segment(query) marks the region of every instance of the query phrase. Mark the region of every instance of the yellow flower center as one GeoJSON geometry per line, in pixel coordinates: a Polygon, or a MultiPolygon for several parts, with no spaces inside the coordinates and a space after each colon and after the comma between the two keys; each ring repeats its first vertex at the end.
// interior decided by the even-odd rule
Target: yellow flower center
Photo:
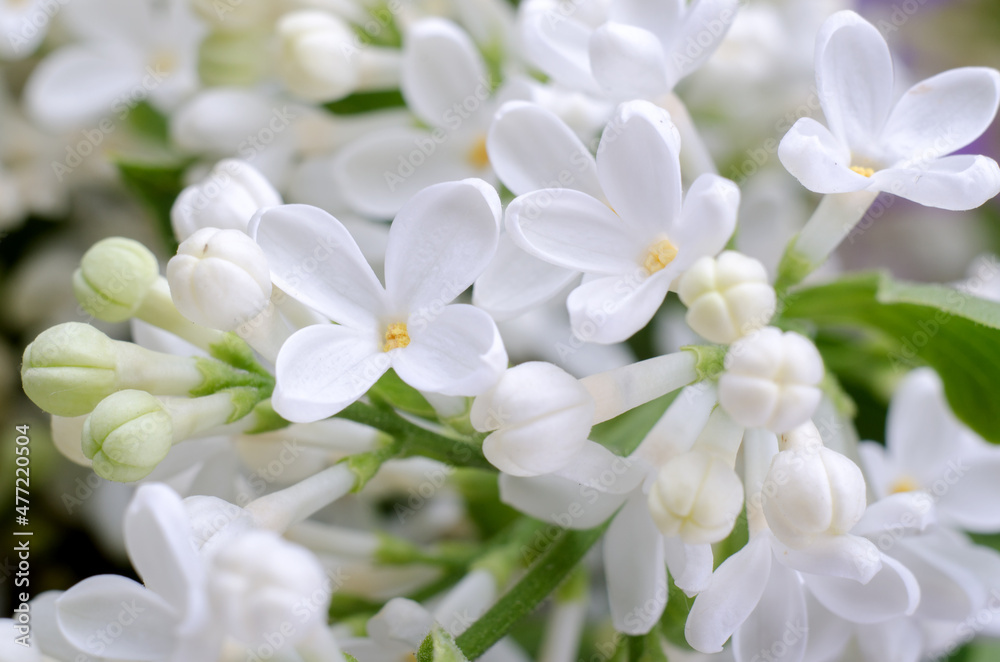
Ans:
{"type": "Polygon", "coordinates": [[[393,349],[402,348],[406,347],[410,344],[411,340],[408,334],[406,323],[393,323],[388,325],[385,337],[385,342],[383,346],[383,351],[387,352],[393,349]]]}
{"type": "Polygon", "coordinates": [[[861,166],[851,166],[850,170],[865,177],[869,178],[873,176],[876,171],[872,168],[861,166]]]}
{"type": "Polygon", "coordinates": [[[661,270],[671,263],[676,257],[678,253],[677,247],[666,238],[650,246],[643,262],[643,266],[650,276],[651,275],[661,270]]]}
{"type": "Polygon", "coordinates": [[[151,68],[157,73],[161,73],[172,74],[178,66],[178,60],[176,54],[172,51],[165,48],[154,53],[149,63],[151,68]]]}
{"type": "Polygon", "coordinates": [[[915,478],[905,475],[896,479],[889,487],[889,493],[892,494],[916,491],[921,489],[921,486],[915,478]]]}
{"type": "Polygon", "coordinates": [[[490,165],[489,157],[486,146],[486,135],[484,134],[476,139],[472,147],[469,151],[467,157],[471,165],[477,169],[483,169],[490,165]]]}

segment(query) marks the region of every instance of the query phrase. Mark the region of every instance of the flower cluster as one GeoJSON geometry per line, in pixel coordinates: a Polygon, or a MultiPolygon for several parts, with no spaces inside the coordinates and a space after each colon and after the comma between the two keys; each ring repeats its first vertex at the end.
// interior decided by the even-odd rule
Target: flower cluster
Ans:
{"type": "MultiPolygon", "coordinates": [[[[986,156],[961,153],[991,126],[1000,104],[1000,71],[980,66],[945,71],[898,93],[893,58],[879,28],[838,1],[741,3],[736,0],[463,0],[459,2],[327,0],[73,0],[7,53],[33,60],[21,93],[24,118],[47,136],[16,162],[24,176],[0,183],[17,194],[0,213],[17,219],[108,175],[92,153],[109,149],[121,176],[158,209],[173,249],[116,235],[91,244],[63,288],[75,294],[78,318],[43,330],[22,352],[22,390],[51,417],[55,447],[103,480],[129,485],[123,546],[140,582],[110,573],[25,598],[11,625],[23,637],[0,645],[4,660],[198,662],[272,659],[314,661],[575,660],[593,646],[602,659],[831,662],[933,659],[981,635],[1000,637],[1000,552],[968,535],[1000,532],[1000,401],[1000,307],[983,287],[909,284],[883,274],[845,273],[831,256],[884,192],[933,209],[970,211],[1000,194],[1000,165],[986,156]],[[797,233],[777,232],[754,184],[720,175],[715,156],[732,134],[711,128],[711,108],[740,134],[741,108],[781,119],[786,105],[768,87],[813,76],[823,118],[798,117],[774,144],[775,164],[822,198],[811,218],[792,214],[797,233]],[[518,626],[549,596],[540,643],[518,626]],[[51,177],[29,177],[32,160],[51,161],[51,177]],[[73,141],[54,161],[47,142],[73,141]]],[[[13,24],[48,4],[0,3],[0,24],[13,24]]],[[[790,179],[775,187],[783,211],[803,203],[790,179]]]]}

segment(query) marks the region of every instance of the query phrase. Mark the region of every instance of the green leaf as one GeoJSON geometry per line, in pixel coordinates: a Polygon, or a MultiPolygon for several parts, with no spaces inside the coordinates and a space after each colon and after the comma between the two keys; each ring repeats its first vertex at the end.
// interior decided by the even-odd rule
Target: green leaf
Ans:
{"type": "Polygon", "coordinates": [[[692,650],[686,639],[684,631],[687,618],[695,598],[690,598],[674,584],[672,575],[669,579],[669,590],[667,603],[659,624],[659,628],[654,628],[653,633],[657,632],[676,647],[685,650],[692,650]]]}
{"type": "Polygon", "coordinates": [[[806,319],[821,327],[859,327],[879,334],[887,344],[887,356],[894,368],[899,372],[924,363],[935,369],[943,380],[945,393],[955,414],[980,435],[994,443],[1000,443],[1000,400],[995,395],[996,384],[1000,381],[1000,304],[978,298],[944,286],[898,282],[883,274],[864,274],[848,277],[832,283],[798,290],[786,297],[782,319],[806,319]]]}
{"type": "Polygon", "coordinates": [[[325,104],[325,108],[335,114],[342,115],[350,115],[363,113],[376,110],[394,108],[404,108],[406,104],[405,100],[399,90],[387,90],[385,91],[359,92],[339,100],[325,104]]]}
{"type": "Polygon", "coordinates": [[[606,447],[613,452],[621,456],[626,457],[632,453],[663,415],[669,405],[679,394],[678,390],[644,404],[628,411],[617,417],[594,426],[591,433],[590,438],[606,447]]]}
{"type": "Polygon", "coordinates": [[[540,602],[556,589],[604,532],[610,523],[611,518],[598,527],[581,531],[561,530],[518,582],[494,604],[492,608],[488,611],[457,639],[458,645],[470,659],[475,659],[484,653],[506,634],[515,623],[535,609],[540,602]]]}
{"type": "Polygon", "coordinates": [[[399,409],[426,419],[437,420],[437,413],[420,392],[407,384],[400,379],[394,370],[390,369],[372,386],[368,393],[369,397],[375,397],[399,409]]]}

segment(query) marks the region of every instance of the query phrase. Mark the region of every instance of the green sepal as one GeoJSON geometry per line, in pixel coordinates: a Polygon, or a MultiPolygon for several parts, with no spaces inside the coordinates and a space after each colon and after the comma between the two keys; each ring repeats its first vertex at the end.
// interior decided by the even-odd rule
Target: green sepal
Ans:
{"type": "Polygon", "coordinates": [[[193,397],[199,397],[209,395],[232,387],[247,387],[265,390],[273,389],[273,378],[255,373],[250,373],[214,359],[199,357],[196,361],[196,366],[203,376],[203,382],[188,393],[193,397]]]}
{"type": "Polygon", "coordinates": [[[270,377],[270,373],[259,364],[254,355],[253,351],[245,341],[233,332],[226,332],[222,340],[209,346],[209,352],[212,357],[245,371],[270,377]]]}
{"type": "Polygon", "coordinates": [[[367,483],[378,471],[384,462],[397,456],[401,448],[401,443],[390,439],[385,445],[373,451],[353,455],[343,460],[358,479],[351,491],[356,494],[361,491],[367,483]]]}
{"type": "Polygon", "coordinates": [[[270,399],[259,402],[255,407],[252,412],[255,418],[254,425],[242,433],[250,435],[263,433],[284,428],[290,425],[290,422],[283,418],[275,412],[271,403],[270,399]]]}
{"type": "Polygon", "coordinates": [[[468,658],[463,653],[452,636],[439,625],[435,624],[428,635],[424,640],[416,656],[417,662],[468,662],[468,658]]]}
{"type": "Polygon", "coordinates": [[[681,350],[693,353],[696,357],[696,367],[697,381],[716,381],[724,370],[724,360],[728,348],[717,345],[689,345],[681,347],[681,350]]]}
{"type": "Polygon", "coordinates": [[[234,409],[227,422],[232,423],[241,419],[250,413],[262,399],[260,390],[250,387],[235,387],[224,391],[230,394],[234,409]]]}

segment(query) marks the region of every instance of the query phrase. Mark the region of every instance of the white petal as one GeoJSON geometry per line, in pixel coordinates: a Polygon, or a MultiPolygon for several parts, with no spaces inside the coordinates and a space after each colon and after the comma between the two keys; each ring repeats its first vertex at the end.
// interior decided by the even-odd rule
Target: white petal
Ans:
{"type": "Polygon", "coordinates": [[[375,328],[384,309],[384,291],[351,235],[339,221],[321,209],[305,205],[283,205],[259,211],[251,220],[249,231],[266,254],[274,284],[300,302],[315,309],[337,322],[361,328],[375,328]]]}
{"type": "Polygon", "coordinates": [[[631,491],[639,485],[648,473],[648,467],[643,463],[636,462],[631,459],[619,456],[597,442],[587,441],[577,452],[572,461],[554,473],[580,484],[605,492],[623,494],[631,491]]]}
{"type": "Polygon", "coordinates": [[[822,193],[840,193],[865,189],[871,184],[871,180],[862,175],[851,170],[851,154],[849,148],[820,123],[811,118],[800,118],[782,139],[778,149],[778,155],[782,164],[803,186],[812,191],[822,193]]]}
{"type": "MultiPolygon", "coordinates": [[[[61,661],[68,660],[75,662],[102,662],[96,658],[83,653],[69,642],[58,626],[56,601],[65,591],[45,591],[33,597],[29,604],[31,611],[31,633],[35,642],[35,650],[44,654],[31,662],[49,662],[48,658],[61,661]]],[[[16,658],[10,662],[22,662],[16,658]]],[[[0,645],[0,653],[5,651],[0,645]]]]}
{"type": "Polygon", "coordinates": [[[610,525],[605,536],[604,552],[606,576],[613,623],[616,630],[631,635],[645,634],[658,622],[667,601],[668,590],[666,567],[663,548],[663,537],[650,517],[645,495],[637,490],[629,499],[610,525]]]}
{"type": "Polygon", "coordinates": [[[506,232],[501,234],[496,254],[486,269],[476,281],[473,292],[473,303],[488,312],[499,321],[517,316],[552,298],[579,276],[578,272],[553,265],[526,252],[516,245],[506,232]]]}
{"type": "Polygon", "coordinates": [[[507,366],[508,358],[495,323],[486,312],[466,304],[447,305],[435,316],[411,316],[407,324],[411,343],[406,347],[391,352],[391,363],[401,379],[419,390],[445,394],[471,396],[480,394],[495,384],[507,366]]]}
{"type": "Polygon", "coordinates": [[[741,4],[739,0],[698,0],[691,4],[683,19],[680,31],[668,42],[671,47],[667,54],[668,69],[672,87],[678,81],[700,68],[719,47],[735,19],[737,10],[741,4]],[[692,43],[697,44],[697,49],[692,48],[692,43]]]}
{"type": "Polygon", "coordinates": [[[973,142],[987,130],[995,117],[1000,99],[1000,71],[983,67],[966,67],[947,71],[918,83],[908,90],[897,103],[890,116],[883,132],[882,139],[886,148],[895,152],[899,158],[924,162],[953,152],[973,142]]]}
{"type": "Polygon", "coordinates": [[[666,111],[648,102],[632,101],[621,105],[603,133],[597,156],[598,176],[610,205],[634,233],[648,245],[665,233],[669,234],[680,213],[682,196],[679,158],[680,142],[677,130],[666,111]]]}
{"type": "Polygon", "coordinates": [[[541,11],[526,11],[523,18],[522,33],[526,53],[530,61],[558,82],[572,89],[596,93],[599,89],[591,73],[589,53],[589,40],[592,29],[581,22],[565,15],[562,6],[554,5],[541,11]]]}
{"type": "Polygon", "coordinates": [[[685,197],[682,209],[671,234],[671,239],[678,247],[677,263],[676,268],[685,269],[703,256],[714,256],[721,252],[735,229],[740,197],[739,188],[731,181],[713,174],[705,174],[695,180],[685,197]]]}
{"type": "Polygon", "coordinates": [[[593,32],[589,42],[590,61],[593,74],[605,93],[616,99],[656,97],[669,91],[672,81],[668,80],[666,72],[667,68],[662,45],[655,35],[646,29],[609,21],[593,32]]]}
{"type": "Polygon", "coordinates": [[[609,6],[609,18],[614,21],[637,27],[644,28],[656,34],[660,42],[664,44],[670,43],[673,37],[678,31],[684,17],[685,7],[685,0],[618,0],[609,6]]]}
{"type": "Polygon", "coordinates": [[[867,148],[877,140],[889,114],[893,98],[893,75],[892,58],[885,40],[875,27],[852,11],[840,11],[825,21],[817,37],[815,61],[818,91],[825,116],[833,134],[852,149],[867,148]]]}
{"type": "Polygon", "coordinates": [[[836,662],[843,659],[843,653],[853,637],[856,626],[835,616],[819,603],[812,594],[806,591],[806,601],[809,620],[809,630],[805,655],[810,662],[836,662]]]}
{"type": "Polygon", "coordinates": [[[766,587],[757,606],[746,621],[733,635],[733,649],[737,660],[750,660],[761,657],[778,662],[799,662],[803,660],[807,643],[808,623],[805,595],[798,573],[776,563],[771,569],[766,587]]]}
{"type": "Polygon", "coordinates": [[[887,662],[919,662],[924,652],[925,637],[917,620],[901,618],[875,625],[859,625],[856,630],[856,637],[861,654],[868,660],[881,660],[887,662]]]}
{"type": "Polygon", "coordinates": [[[920,588],[914,576],[907,568],[891,557],[882,554],[882,569],[865,585],[851,579],[819,575],[805,575],[806,585],[820,603],[836,615],[855,623],[879,623],[904,615],[912,614],[918,605],[920,594],[920,588]]]}
{"type": "Polygon", "coordinates": [[[742,549],[731,556],[718,567],[712,577],[707,588],[698,595],[691,609],[685,628],[686,639],[693,648],[705,653],[721,652],[722,646],[747,619],[758,604],[769,580],[772,563],[770,534],[765,532],[756,536],[742,549]]]}
{"type": "Polygon", "coordinates": [[[705,426],[712,411],[718,402],[716,389],[710,382],[704,381],[684,388],[636,449],[636,454],[642,457],[655,466],[660,466],[673,457],[689,450],[705,426]]]}
{"type": "Polygon", "coordinates": [[[358,399],[373,385],[390,366],[388,354],[381,351],[377,334],[371,331],[361,331],[338,325],[314,325],[296,332],[283,345],[278,355],[276,365],[276,385],[273,397],[273,406],[280,415],[293,422],[311,422],[331,416],[358,399]]]}
{"type": "Polygon", "coordinates": [[[481,180],[469,179],[463,181],[442,183],[424,189],[405,204],[391,225],[385,259],[386,291],[395,312],[415,314],[423,308],[438,308],[450,302],[471,286],[495,254],[499,237],[501,206],[497,191],[481,180]]]}
{"type": "Polygon", "coordinates": [[[126,548],[133,566],[147,587],[165,599],[179,614],[186,615],[193,612],[203,587],[204,577],[202,563],[192,543],[191,527],[180,496],[165,485],[152,483],[139,486],[125,514],[124,533],[126,548]]]}
{"type": "Polygon", "coordinates": [[[589,195],[570,189],[545,189],[520,196],[509,204],[506,214],[506,227],[512,240],[524,250],[555,265],[569,269],[604,275],[617,274],[636,269],[647,245],[628,228],[621,218],[605,205],[589,195]]]}
{"type": "Polygon", "coordinates": [[[789,548],[778,540],[774,541],[775,557],[782,563],[801,572],[847,579],[859,583],[868,582],[881,569],[881,556],[876,545],[864,537],[849,534],[819,538],[806,548],[800,550],[789,548]]]}
{"type": "Polygon", "coordinates": [[[415,24],[407,33],[403,54],[401,88],[409,106],[419,117],[433,127],[448,126],[451,118],[460,123],[465,119],[454,111],[452,106],[460,105],[469,98],[477,99],[480,105],[490,96],[492,85],[481,56],[469,36],[453,22],[441,19],[426,19],[415,24]]]}
{"type": "Polygon", "coordinates": [[[673,576],[674,584],[689,596],[693,596],[707,588],[713,571],[714,563],[713,553],[711,544],[702,544],[692,545],[684,544],[678,536],[664,537],[664,544],[665,556],[669,572],[673,576]]]}
{"type": "Polygon", "coordinates": [[[623,495],[599,491],[558,476],[516,477],[501,473],[499,480],[500,497],[502,502],[532,517],[566,528],[580,530],[592,528],[606,521],[626,501],[623,495]]]}
{"type": "Polygon", "coordinates": [[[376,219],[391,219],[412,196],[428,186],[447,181],[459,180],[474,174],[474,167],[462,158],[460,140],[440,128],[430,131],[411,128],[399,127],[386,129],[365,135],[343,147],[333,159],[333,178],[341,184],[344,198],[358,212],[376,219]]]}
{"type": "Polygon", "coordinates": [[[944,466],[940,467],[942,477],[926,487],[934,494],[939,496],[937,507],[942,519],[947,519],[968,531],[988,533],[1000,530],[1000,509],[996,508],[1000,500],[1000,457],[989,457],[975,460],[960,458],[951,460],[944,466]]]}
{"type": "Polygon", "coordinates": [[[574,335],[584,341],[606,344],[624,341],[641,329],[650,321],[666,296],[674,272],[669,267],[647,278],[630,274],[601,278],[584,283],[572,291],[567,300],[567,307],[569,311],[574,335]]]}
{"type": "Polygon", "coordinates": [[[876,499],[884,499],[889,492],[895,468],[890,466],[891,460],[885,446],[876,442],[865,441],[858,444],[858,454],[860,461],[860,465],[863,469],[867,484],[872,491],[876,499]]]}
{"type": "Polygon", "coordinates": [[[170,653],[175,644],[175,629],[178,624],[178,616],[162,598],[131,580],[117,575],[99,575],[84,580],[62,594],[56,601],[57,619],[61,631],[72,645],[89,654],[113,660],[145,661],[163,658],[170,653]]]}
{"type": "Polygon", "coordinates": [[[897,537],[902,531],[911,534],[921,532],[934,521],[934,503],[930,495],[922,491],[891,494],[869,505],[861,519],[851,530],[851,534],[868,537],[881,544],[880,536],[887,532],[897,537]]]}
{"type": "MultiPolygon", "coordinates": [[[[958,425],[946,404],[942,383],[936,372],[928,368],[913,370],[901,381],[890,403],[887,420],[886,449],[893,462],[895,471],[910,474],[920,482],[929,482],[937,478],[954,452],[945,441],[958,433],[958,425]]],[[[891,474],[890,480],[899,477],[891,474]]]]}
{"type": "Polygon", "coordinates": [[[491,165],[503,184],[516,195],[547,188],[572,188],[599,199],[603,194],[597,178],[596,161],[576,134],[554,113],[537,104],[523,101],[511,101],[504,104],[496,114],[487,136],[487,149],[491,165]]]}
{"type": "Polygon", "coordinates": [[[57,130],[65,130],[91,124],[96,128],[98,120],[104,115],[110,114],[117,99],[130,91],[140,83],[143,73],[136,60],[139,54],[113,49],[97,49],[88,46],[71,45],[59,49],[42,60],[32,73],[24,91],[26,108],[29,115],[47,127],[57,130]]]}
{"type": "Polygon", "coordinates": [[[911,571],[919,584],[923,598],[914,614],[916,618],[960,622],[988,599],[987,588],[979,577],[974,574],[970,568],[963,567],[961,560],[950,558],[946,555],[937,555],[924,548],[921,538],[910,539],[902,538],[891,549],[891,554],[911,571]]]}
{"type": "Polygon", "coordinates": [[[962,211],[977,208],[1000,193],[1000,166],[991,158],[979,155],[954,155],[937,159],[924,166],[890,168],[876,172],[872,178],[873,188],[891,193],[926,206],[955,211],[962,211]]]}

